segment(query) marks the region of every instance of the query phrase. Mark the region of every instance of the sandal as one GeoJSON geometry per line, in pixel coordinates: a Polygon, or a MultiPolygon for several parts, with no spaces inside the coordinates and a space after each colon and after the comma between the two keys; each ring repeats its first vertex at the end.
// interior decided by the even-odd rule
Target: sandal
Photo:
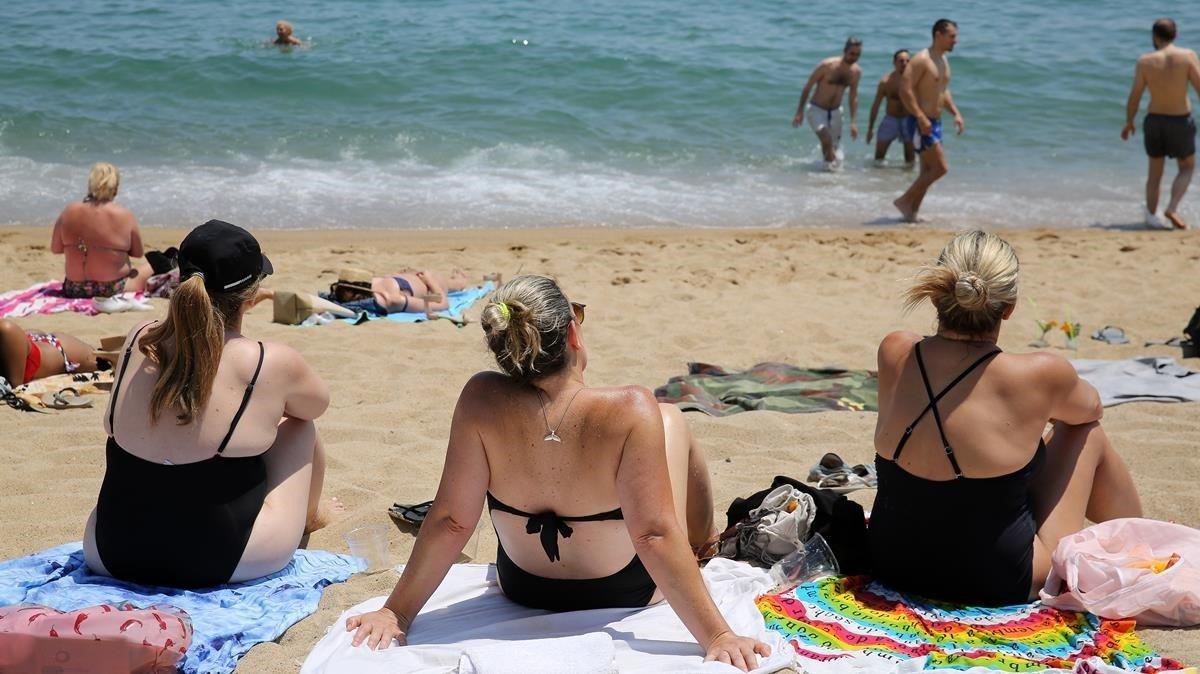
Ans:
{"type": "Polygon", "coordinates": [[[861,489],[873,489],[878,487],[874,475],[868,477],[852,472],[830,475],[817,483],[817,489],[825,489],[837,493],[842,494],[861,489]]]}
{"type": "Polygon", "coordinates": [[[396,503],[388,509],[388,514],[394,519],[401,521],[419,528],[422,524],[429,510],[434,501],[427,501],[413,505],[408,505],[396,503]]]}
{"type": "Polygon", "coordinates": [[[1104,342],[1111,345],[1128,344],[1130,341],[1125,332],[1122,328],[1110,325],[1103,328],[1092,334],[1091,339],[1104,342]]]}
{"type": "Polygon", "coordinates": [[[59,410],[70,409],[80,409],[92,407],[93,401],[92,397],[80,395],[78,390],[72,387],[66,387],[56,392],[45,394],[42,398],[42,402],[48,407],[59,410]]]}

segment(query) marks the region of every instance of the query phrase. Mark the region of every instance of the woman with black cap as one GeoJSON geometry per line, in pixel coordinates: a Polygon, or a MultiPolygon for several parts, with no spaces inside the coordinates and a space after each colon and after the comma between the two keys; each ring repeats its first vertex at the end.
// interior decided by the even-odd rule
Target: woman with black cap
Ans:
{"type": "Polygon", "coordinates": [[[296,351],[285,345],[253,341],[241,335],[243,315],[252,305],[261,280],[273,270],[253,236],[233,224],[212,220],[194,229],[179,246],[181,284],[172,294],[166,319],[139,325],[128,338],[117,371],[105,424],[108,437],[105,474],[96,506],[85,527],[85,559],[94,571],[129,581],[176,587],[204,587],[273,574],[289,562],[305,533],[321,526],[317,513],[324,473],[324,452],[313,421],[329,406],[329,388],[296,351]]]}

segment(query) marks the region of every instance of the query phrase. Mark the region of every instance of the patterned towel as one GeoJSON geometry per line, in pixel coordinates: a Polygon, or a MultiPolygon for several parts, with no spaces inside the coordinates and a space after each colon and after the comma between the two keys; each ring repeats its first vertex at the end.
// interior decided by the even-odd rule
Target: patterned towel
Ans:
{"type": "MultiPolygon", "coordinates": [[[[439,316],[455,319],[461,318],[463,312],[472,306],[475,302],[489,294],[496,287],[493,282],[489,281],[480,286],[468,287],[462,290],[447,293],[448,302],[450,306],[447,310],[434,312],[439,316]]],[[[382,316],[367,314],[369,320],[384,318],[390,321],[404,323],[414,323],[423,322],[428,320],[424,312],[397,312],[382,316]]],[[[359,317],[340,319],[344,322],[358,323],[359,317]]],[[[320,295],[326,299],[330,299],[327,292],[320,295]]]]}
{"type": "Polygon", "coordinates": [[[688,364],[689,374],[672,378],[667,384],[656,389],[655,394],[660,402],[676,403],[683,410],[698,410],[714,416],[722,416],[750,410],[764,410],[795,413],[835,410],[878,411],[878,378],[874,371],[828,368],[802,368],[782,363],[761,363],[748,370],[729,372],[717,366],[693,362],[688,364]]]}
{"type": "Polygon", "coordinates": [[[1013,672],[1039,671],[1047,669],[1094,671],[1101,664],[1123,671],[1148,673],[1185,669],[1181,663],[1158,656],[1133,632],[1134,621],[1105,620],[1087,613],[1065,612],[1035,603],[996,608],[976,608],[933,602],[895,592],[862,576],[822,579],[779,594],[759,596],[757,603],[768,627],[782,634],[801,657],[805,672],[892,671],[899,662],[924,657],[923,668],[907,667],[903,669],[965,669],[975,667],[1013,672]]]}
{"type": "Polygon", "coordinates": [[[91,315],[100,313],[93,306],[91,299],[69,299],[61,296],[62,281],[51,281],[33,285],[27,289],[10,291],[0,295],[0,318],[18,318],[38,314],[49,314],[70,311],[91,315]]]}
{"type": "Polygon", "coordinates": [[[333,582],[342,582],[364,567],[361,559],[322,551],[298,550],[289,565],[276,574],[246,582],[199,590],[187,590],[142,586],[94,574],[85,566],[81,544],[77,542],[55,547],[21,558],[0,562],[0,605],[37,604],[68,612],[89,605],[130,603],[135,606],[170,605],[184,610],[191,617],[194,630],[192,643],[180,667],[183,672],[205,674],[232,672],[238,660],[255,644],[276,639],[292,625],[315,611],[324,588],[333,582]]]}

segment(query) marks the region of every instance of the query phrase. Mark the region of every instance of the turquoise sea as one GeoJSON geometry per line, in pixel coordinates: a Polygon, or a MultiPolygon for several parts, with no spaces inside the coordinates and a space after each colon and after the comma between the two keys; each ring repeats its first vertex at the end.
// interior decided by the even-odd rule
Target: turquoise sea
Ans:
{"type": "MultiPolygon", "coordinates": [[[[824,174],[812,132],[789,126],[803,82],[819,58],[837,53],[849,33],[865,39],[859,125],[863,133],[875,85],[895,49],[926,47],[932,22],[944,14],[960,23],[960,41],[952,57],[954,96],[967,118],[967,134],[947,140],[952,173],[932,190],[924,212],[946,226],[970,222],[1024,226],[1118,225],[1138,220],[1145,161],[1139,136],[1127,144],[1118,138],[1135,57],[1150,48],[1150,23],[1163,14],[1179,21],[1181,45],[1200,47],[1200,3],[1102,0],[962,2],[915,10],[919,3],[831,3],[623,0],[592,2],[297,0],[270,10],[262,3],[191,0],[184,2],[9,0],[0,33],[0,223],[50,223],[66,201],[83,197],[88,166],[104,159],[120,166],[124,179],[121,198],[147,224],[188,225],[216,216],[253,227],[515,227],[572,224],[719,226],[876,225],[891,223],[891,201],[912,178],[903,170],[872,168],[867,144],[845,140],[847,170],[824,174]],[[277,18],[290,19],[308,46],[286,50],[265,46],[277,18]]],[[[1199,188],[1183,211],[1200,220],[1199,188]]]]}

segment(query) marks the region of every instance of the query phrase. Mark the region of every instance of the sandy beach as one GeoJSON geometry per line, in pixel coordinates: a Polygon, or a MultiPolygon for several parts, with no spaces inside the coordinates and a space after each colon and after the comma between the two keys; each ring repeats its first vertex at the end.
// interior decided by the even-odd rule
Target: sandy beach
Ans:
{"type": "MultiPolygon", "coordinates": [[[[268,284],[276,289],[314,292],[328,285],[343,265],[386,273],[407,268],[464,269],[477,278],[488,272],[538,272],[556,276],[572,298],[588,303],[589,384],[639,384],[653,389],[697,360],[736,369],[766,361],[873,368],[878,340],[893,328],[933,331],[931,308],[904,316],[898,299],[910,274],[935,255],[950,235],[946,230],[895,228],[756,230],[646,230],[597,227],[582,229],[420,231],[345,230],[256,232],[277,271],[268,284]]],[[[329,455],[325,492],[346,504],[345,513],[311,538],[310,547],[346,553],[345,532],[364,523],[390,523],[385,509],[394,502],[417,502],[434,497],[455,399],[470,374],[492,366],[477,323],[460,329],[446,321],[404,326],[384,321],[302,328],[273,324],[269,303],[248,314],[245,334],[297,347],[332,386],[332,407],[318,422],[329,455]]],[[[1141,346],[1179,334],[1200,299],[1200,234],[1098,229],[1025,229],[1004,232],[1021,257],[1023,300],[999,339],[1001,348],[1021,352],[1038,334],[1033,318],[1080,320],[1084,332],[1077,352],[1056,352],[1079,358],[1123,358],[1142,355],[1180,356],[1179,348],[1141,346]],[[1133,343],[1113,347],[1086,337],[1109,323],[1125,328],[1133,343]]],[[[102,404],[95,408],[40,415],[0,409],[5,469],[0,482],[0,558],[6,559],[81,538],[85,518],[94,505],[103,472],[102,404]]],[[[719,520],[732,498],[766,487],[777,473],[803,478],[819,456],[831,450],[856,463],[871,460],[874,413],[832,412],[802,415],[754,412],[719,419],[687,415],[709,459],[719,520]]],[[[1135,403],[1107,409],[1103,423],[1134,474],[1148,516],[1200,527],[1200,405],[1135,403]]],[[[389,571],[329,587],[317,613],[292,627],[278,642],[257,646],[240,663],[239,672],[295,672],[328,625],[348,606],[391,589],[397,575],[389,571]]],[[[19,288],[60,275],[63,262],[48,252],[49,227],[0,227],[0,290],[19,288]]],[[[66,332],[97,344],[101,337],[125,333],[137,320],[163,314],[166,301],[154,299],[155,313],[86,317],[76,314],[21,318],[24,327],[66,332]]],[[[1200,665],[1200,631],[1141,629],[1141,635],[1164,655],[1200,665]]],[[[391,562],[402,563],[413,546],[413,532],[393,527],[390,536],[391,562]]],[[[178,244],[183,230],[149,229],[142,233],[149,249],[178,244]]],[[[475,559],[494,562],[496,538],[485,521],[475,559]]],[[[855,499],[870,507],[871,492],[857,492],[855,499]]],[[[1200,358],[1183,363],[1200,369],[1200,358]]]]}

